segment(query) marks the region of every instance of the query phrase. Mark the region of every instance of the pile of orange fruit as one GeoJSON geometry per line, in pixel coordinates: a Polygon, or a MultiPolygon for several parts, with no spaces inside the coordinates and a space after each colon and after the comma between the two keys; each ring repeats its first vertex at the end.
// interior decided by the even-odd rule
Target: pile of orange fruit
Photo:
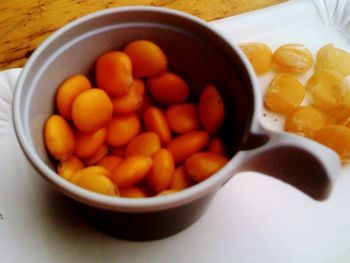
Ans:
{"type": "Polygon", "coordinates": [[[209,83],[203,89],[197,101],[190,101],[190,88],[185,79],[176,73],[169,71],[168,58],[159,45],[148,40],[136,40],[129,43],[121,50],[107,52],[97,58],[93,80],[83,75],[75,75],[68,78],[58,87],[55,99],[57,111],[47,119],[44,129],[44,142],[49,153],[57,162],[57,173],[70,182],[88,190],[105,195],[136,198],[163,195],[182,190],[204,180],[215,173],[227,163],[228,159],[223,142],[219,135],[225,116],[225,109],[223,100],[217,88],[209,83]]]}

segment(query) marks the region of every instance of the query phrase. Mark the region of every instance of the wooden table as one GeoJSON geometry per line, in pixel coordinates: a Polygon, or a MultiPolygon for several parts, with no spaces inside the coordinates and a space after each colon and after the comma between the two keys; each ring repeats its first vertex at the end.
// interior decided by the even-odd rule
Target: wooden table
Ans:
{"type": "Polygon", "coordinates": [[[266,7],[286,1],[287,0],[25,0],[0,0],[0,70],[17,67],[22,67],[38,45],[53,32],[67,23],[79,17],[95,11],[112,7],[132,5],[148,5],[165,7],[183,11],[209,21],[226,17],[266,7]]]}

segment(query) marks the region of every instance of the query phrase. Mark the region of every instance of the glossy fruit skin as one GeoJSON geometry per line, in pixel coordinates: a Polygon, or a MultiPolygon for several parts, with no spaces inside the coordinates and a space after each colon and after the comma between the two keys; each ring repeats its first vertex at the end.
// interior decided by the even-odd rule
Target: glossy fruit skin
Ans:
{"type": "Polygon", "coordinates": [[[109,178],[109,172],[102,167],[96,166],[91,166],[81,170],[76,173],[70,178],[70,182],[85,189],[98,193],[106,195],[115,196],[119,196],[119,191],[118,189],[109,178]]]}
{"type": "Polygon", "coordinates": [[[123,160],[116,168],[111,176],[112,181],[120,188],[125,187],[129,187],[142,180],[148,173],[153,163],[151,157],[137,156],[132,156],[123,160]]]}
{"type": "Polygon", "coordinates": [[[113,155],[106,155],[106,156],[102,158],[102,159],[98,161],[96,165],[104,167],[107,170],[112,174],[116,168],[122,161],[123,160],[121,157],[113,155]]]}
{"type": "Polygon", "coordinates": [[[166,56],[162,50],[158,45],[151,41],[147,40],[136,40],[127,44],[123,51],[128,55],[132,63],[133,69],[133,76],[140,78],[152,76],[157,75],[166,70],[168,62],[166,56]]]}
{"type": "Polygon", "coordinates": [[[57,169],[57,173],[65,179],[68,180],[78,171],[84,168],[85,168],[85,166],[83,162],[78,158],[76,156],[72,155],[67,160],[61,161],[60,161],[58,166],[57,169]]]}
{"type": "Polygon", "coordinates": [[[61,116],[68,120],[72,120],[72,106],[73,102],[78,95],[82,92],[91,88],[92,87],[90,81],[83,75],[74,75],[64,81],[58,89],[56,95],[56,104],[58,112],[61,116]]]}
{"type": "Polygon", "coordinates": [[[350,129],[347,127],[339,125],[328,125],[317,131],[314,136],[313,139],[320,143],[325,145],[333,150],[338,154],[340,159],[344,161],[349,161],[350,159],[350,129]]]}
{"type": "Polygon", "coordinates": [[[112,96],[121,96],[126,94],[130,90],[130,86],[132,83],[132,66],[130,58],[123,52],[117,51],[113,51],[104,54],[100,56],[97,60],[95,73],[96,77],[97,86],[105,91],[112,96]]]}
{"type": "Polygon", "coordinates": [[[208,151],[220,154],[222,155],[226,155],[226,148],[223,141],[219,136],[215,136],[210,139],[208,146],[208,151]]]}
{"type": "Polygon", "coordinates": [[[332,44],[326,44],[318,50],[316,57],[317,57],[317,69],[327,69],[334,70],[338,72],[344,76],[348,76],[350,73],[350,54],[344,50],[339,48],[337,48],[332,44]]]}
{"type": "Polygon", "coordinates": [[[350,108],[343,107],[339,107],[339,108],[326,114],[325,113],[326,125],[331,125],[333,124],[346,126],[350,129],[349,124],[350,108]]]}
{"type": "Polygon", "coordinates": [[[220,129],[224,121],[225,117],[225,108],[223,100],[219,92],[214,85],[207,85],[202,92],[200,96],[199,103],[199,116],[201,123],[203,127],[209,134],[213,134],[217,133],[220,129]]]}
{"type": "Polygon", "coordinates": [[[78,157],[81,158],[86,158],[90,157],[95,154],[98,150],[104,143],[106,139],[107,133],[107,129],[104,127],[92,133],[86,133],[76,132],[75,135],[76,145],[74,154],[78,157]]]}
{"type": "Polygon", "coordinates": [[[96,163],[102,159],[106,156],[108,155],[109,151],[108,146],[104,144],[93,154],[93,155],[83,161],[89,166],[96,165],[96,163]]]}
{"type": "Polygon", "coordinates": [[[133,113],[140,109],[143,103],[143,96],[145,91],[145,87],[144,82],[140,79],[134,79],[131,85],[130,84],[130,89],[126,94],[112,99],[113,109],[113,113],[116,114],[126,114],[133,113]]]}
{"type": "Polygon", "coordinates": [[[111,145],[111,146],[115,146],[119,147],[122,146],[126,146],[139,132],[141,125],[139,120],[136,114],[130,114],[126,115],[123,115],[114,117],[109,124],[107,128],[107,143],[111,145]]]}
{"type": "Polygon", "coordinates": [[[308,80],[306,86],[307,93],[310,100],[310,104],[322,111],[326,112],[330,112],[336,110],[340,107],[343,102],[344,96],[344,90],[342,86],[344,79],[342,75],[338,72],[333,70],[325,69],[318,69],[308,80]]]}
{"type": "Polygon", "coordinates": [[[191,177],[195,182],[200,182],[206,179],[221,169],[228,161],[226,157],[222,155],[210,152],[200,152],[194,154],[187,159],[184,165],[186,171],[189,177],[191,177]]]}
{"type": "Polygon", "coordinates": [[[301,74],[299,73],[304,73],[312,67],[313,63],[313,59],[312,55],[308,49],[304,46],[300,44],[288,44],[280,46],[274,53],[273,56],[273,60],[277,69],[283,72],[301,74]]]}
{"type": "Polygon", "coordinates": [[[187,103],[183,104],[179,104],[168,107],[165,113],[166,118],[170,128],[172,131],[180,134],[185,133],[191,131],[198,130],[200,126],[199,122],[198,109],[197,105],[193,103],[187,103]]]}
{"type": "Polygon", "coordinates": [[[107,94],[107,93],[100,89],[94,88],[95,89],[90,89],[79,94],[75,99],[72,106],[72,118],[75,125],[78,130],[84,133],[92,133],[105,126],[111,121],[113,112],[113,106],[111,100],[107,94]]]}
{"type": "Polygon", "coordinates": [[[166,149],[160,149],[151,156],[153,164],[147,176],[147,181],[148,183],[155,193],[158,193],[165,190],[169,187],[175,168],[174,160],[170,152],[166,149]]]}
{"type": "Polygon", "coordinates": [[[182,166],[178,166],[174,171],[171,182],[170,181],[169,189],[183,190],[193,185],[194,183],[187,174],[185,168],[182,166]]]}
{"type": "Polygon", "coordinates": [[[189,88],[185,80],[178,75],[174,73],[170,72],[166,72],[155,76],[148,79],[147,83],[148,85],[148,89],[152,98],[156,101],[162,104],[168,105],[182,103],[186,101],[189,96],[189,88]]]}
{"type": "Polygon", "coordinates": [[[272,111],[278,113],[284,114],[288,114],[300,105],[303,100],[305,96],[305,89],[304,87],[295,76],[288,74],[279,74],[274,77],[269,86],[265,94],[264,99],[264,103],[267,108],[272,111]]]}
{"type": "Polygon", "coordinates": [[[253,67],[257,75],[261,75],[271,70],[273,61],[272,58],[272,51],[266,44],[262,43],[255,42],[251,42],[249,43],[243,43],[239,45],[242,50],[245,54],[253,67]]]}
{"type": "Polygon", "coordinates": [[[209,141],[209,136],[207,132],[201,131],[192,131],[194,132],[189,132],[179,136],[173,139],[169,144],[167,148],[169,150],[173,157],[176,164],[180,163],[184,161],[189,157],[195,153],[200,151],[205,147],[206,147],[209,141]]]}
{"type": "Polygon", "coordinates": [[[296,108],[291,114],[287,116],[285,124],[285,129],[286,131],[295,133],[299,135],[307,137],[312,138],[317,130],[321,129],[325,124],[325,117],[323,113],[312,106],[307,105],[296,108]]]}
{"type": "Polygon", "coordinates": [[[75,147],[75,140],[73,131],[65,119],[59,115],[51,115],[48,119],[45,124],[44,131],[44,139],[45,145],[50,154],[56,159],[62,161],[66,160],[73,154],[75,147]]]}
{"type": "Polygon", "coordinates": [[[151,106],[144,111],[143,118],[144,123],[148,131],[151,131],[156,133],[159,137],[163,146],[165,146],[171,141],[172,137],[171,131],[168,123],[164,114],[159,108],[151,106]]]}
{"type": "Polygon", "coordinates": [[[126,149],[125,155],[126,157],[135,156],[149,156],[149,157],[156,152],[161,148],[161,143],[159,137],[156,133],[152,132],[144,132],[135,137],[128,145],[126,149]]]}

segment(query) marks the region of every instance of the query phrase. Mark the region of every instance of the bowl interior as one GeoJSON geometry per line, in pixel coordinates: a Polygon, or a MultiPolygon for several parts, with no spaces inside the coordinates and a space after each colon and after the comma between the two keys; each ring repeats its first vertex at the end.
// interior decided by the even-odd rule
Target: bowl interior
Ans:
{"type": "Polygon", "coordinates": [[[198,96],[206,84],[212,83],[219,89],[225,103],[226,111],[226,117],[222,134],[231,157],[239,150],[245,139],[248,132],[254,110],[254,97],[252,85],[246,67],[237,52],[205,23],[194,18],[161,9],[151,9],[133,8],[120,10],[115,9],[82,18],[61,29],[46,41],[42,45],[32,56],[26,67],[22,78],[19,115],[28,141],[46,165],[53,168],[52,162],[48,156],[43,143],[43,127],[47,117],[55,111],[54,102],[55,94],[58,87],[66,78],[75,74],[87,74],[93,82],[95,61],[99,55],[112,50],[121,50],[129,42],[136,39],[147,39],[155,42],[163,49],[169,59],[169,70],[177,73],[186,79],[191,89],[191,101],[198,101],[198,96]]]}

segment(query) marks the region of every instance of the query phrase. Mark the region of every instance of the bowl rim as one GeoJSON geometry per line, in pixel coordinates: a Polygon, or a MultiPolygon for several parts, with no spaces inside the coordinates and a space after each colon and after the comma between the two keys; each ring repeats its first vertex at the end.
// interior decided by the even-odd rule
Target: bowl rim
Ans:
{"type": "Polygon", "coordinates": [[[114,211],[131,212],[141,212],[158,211],[175,207],[189,203],[202,197],[218,189],[233,176],[233,171],[236,163],[234,156],[230,159],[228,163],[213,176],[208,178],[202,182],[173,194],[148,198],[120,198],[99,194],[82,188],[71,183],[59,176],[41,159],[28,138],[22,121],[21,109],[23,91],[26,77],[30,72],[32,65],[40,54],[56,39],[62,34],[76,27],[85,22],[107,15],[133,11],[159,12],[168,15],[178,16],[191,21],[209,30],[228,44],[238,56],[243,64],[251,82],[254,105],[249,130],[252,131],[257,129],[257,120],[258,112],[261,108],[259,94],[256,90],[258,86],[257,81],[253,69],[241,50],[221,33],[216,30],[205,21],[192,15],[179,11],[163,7],[141,6],[128,6],[111,8],[95,12],[81,17],[67,24],[55,32],[44,41],[33,53],[25,65],[17,82],[15,90],[12,111],[15,134],[24,153],[31,164],[39,173],[43,177],[47,180],[59,191],[78,201],[94,207],[106,209],[114,211]]]}

